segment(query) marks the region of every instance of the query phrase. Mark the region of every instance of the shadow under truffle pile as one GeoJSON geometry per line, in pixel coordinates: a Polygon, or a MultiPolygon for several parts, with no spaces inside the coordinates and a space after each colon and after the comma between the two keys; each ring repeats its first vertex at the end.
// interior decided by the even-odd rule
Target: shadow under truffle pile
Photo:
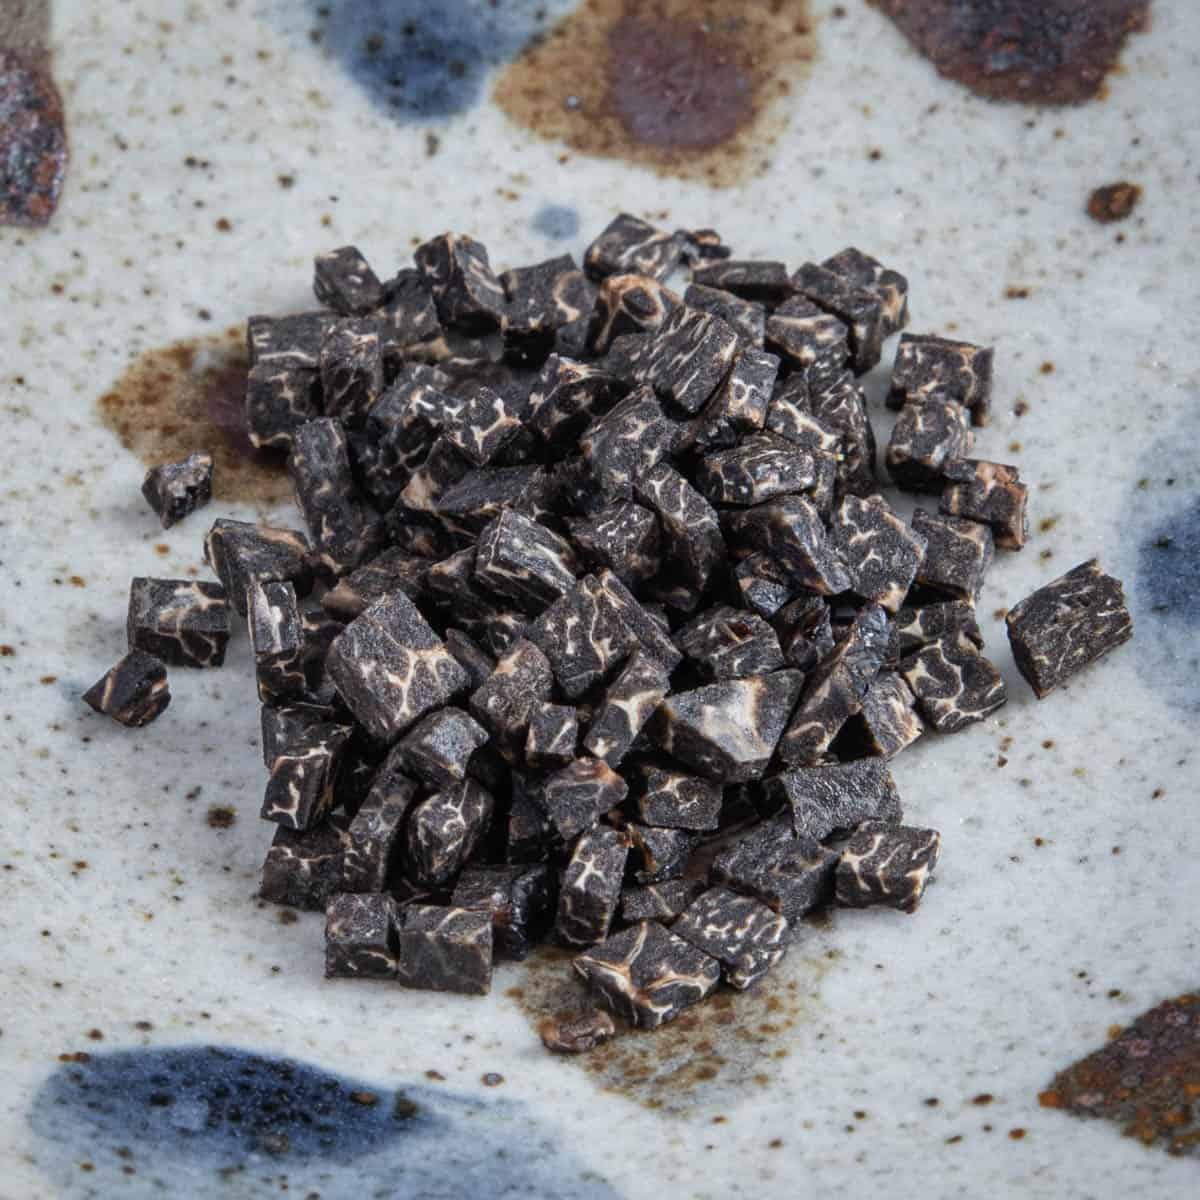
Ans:
{"type": "MultiPolygon", "coordinates": [[[[317,312],[249,319],[248,427],[255,445],[285,449],[308,534],[218,520],[205,547],[222,585],[136,580],[129,643],[140,652],[87,700],[123,720],[151,720],[153,700],[128,702],[135,669],[158,681],[152,653],[170,663],[219,664],[233,609],[249,617],[269,774],[261,816],[278,826],[262,872],[264,898],[326,913],[327,974],[392,979],[410,987],[486,993],[494,955],[521,958],[544,936],[578,950],[573,967],[605,1005],[637,1026],[657,1027],[720,986],[751,987],[783,957],[800,918],[821,904],[915,910],[938,860],[939,833],[907,825],[887,761],[927,732],[956,733],[1006,703],[1002,676],[984,654],[973,610],[995,552],[1025,544],[1027,489],[1013,466],[967,457],[990,412],[992,349],[930,335],[901,336],[887,403],[900,413],[882,459],[893,486],[929,496],[909,522],[888,504],[861,378],[908,322],[907,280],[855,248],[789,273],[782,263],[735,260],[713,231],[669,233],[622,214],[588,247],[581,270],[569,256],[496,275],[482,244],[449,234],[418,247],[414,266],[383,282],[352,246],[316,259],[317,312]]],[[[1039,696],[1132,634],[1120,587],[1092,561],[1031,596],[1008,616],[1017,663],[1039,696]]],[[[555,1049],[586,1049],[612,1028],[599,1021],[548,1041],[555,1049]]]]}

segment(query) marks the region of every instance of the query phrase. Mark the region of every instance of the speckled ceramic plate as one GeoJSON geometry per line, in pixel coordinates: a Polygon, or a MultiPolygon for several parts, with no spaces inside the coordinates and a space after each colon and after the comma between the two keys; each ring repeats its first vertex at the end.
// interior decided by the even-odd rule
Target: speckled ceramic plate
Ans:
{"type": "MultiPolygon", "coordinates": [[[[1121,1125],[1038,1106],[1054,1075],[1147,1008],[1196,986],[1198,499],[1197,80],[1200,7],[1156,0],[1152,29],[1131,37],[1099,100],[1063,109],[990,102],[939,74],[878,10],[862,2],[712,6],[679,32],[680,4],[633,6],[591,2],[559,35],[544,36],[574,5],[346,0],[59,0],[53,15],[53,70],[63,97],[72,156],[57,214],[45,229],[1,228],[0,735],[6,782],[0,849],[0,1197],[621,1197],[759,1197],[898,1188],[922,1196],[1184,1196],[1196,1191],[1195,1163],[1121,1136],[1121,1125]],[[918,914],[844,912],[804,929],[781,969],[759,991],[710,1004],[657,1036],[628,1036],[590,1059],[548,1056],[534,1029],[567,975],[561,956],[501,967],[486,1000],[322,979],[322,918],[259,903],[256,875],[272,831],[257,819],[263,778],[245,636],[236,637],[224,670],[173,674],[174,703],[154,726],[131,733],[85,709],[79,696],[121,652],[128,577],[204,575],[201,538],[213,516],[295,518],[280,477],[243,461],[212,428],[238,400],[237,337],[247,314],[307,306],[313,252],[355,242],[383,272],[407,264],[414,243],[449,228],[472,231],[502,267],[581,248],[621,208],[675,227],[715,226],[740,253],[804,261],[856,244],[909,274],[913,327],[996,345],[995,417],[977,453],[1018,465],[1032,485],[1032,543],[992,568],[979,613],[1012,700],[995,718],[953,739],[926,739],[893,764],[909,816],[944,833],[937,877],[918,914]],[[1015,672],[996,612],[1091,555],[1127,583],[1136,639],[1041,704],[1015,672]],[[164,534],[139,496],[145,458],[187,447],[194,436],[223,447],[214,506],[164,534]],[[1133,216],[1106,226],[1084,212],[1092,189],[1124,178],[1144,189],[1133,216]],[[654,77],[693,99],[681,131],[665,128],[654,77]]],[[[885,368],[868,378],[877,430],[888,431],[885,368]]],[[[1009,26],[987,45],[992,69],[1016,52],[1009,26]]],[[[980,5],[949,1],[924,7],[957,16],[980,5]]],[[[1197,1083],[1194,1038],[1178,1070],[1197,1083]]]]}

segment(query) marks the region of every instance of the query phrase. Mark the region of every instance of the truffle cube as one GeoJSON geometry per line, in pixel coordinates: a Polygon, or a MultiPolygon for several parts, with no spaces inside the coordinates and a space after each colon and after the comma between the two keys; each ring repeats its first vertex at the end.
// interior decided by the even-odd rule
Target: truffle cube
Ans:
{"type": "Polygon", "coordinates": [[[83,696],[83,700],[96,711],[110,717],[124,725],[136,728],[152,723],[168,706],[171,699],[166,669],[161,661],[149,654],[135,648],[125,655],[96,682],[83,696]]]}
{"type": "MultiPolygon", "coordinates": [[[[805,449],[828,455],[835,455],[841,451],[842,436],[812,415],[812,394],[815,388],[807,372],[802,371],[789,376],[774,388],[767,411],[764,427],[766,432],[775,434],[805,449]]],[[[841,370],[833,373],[833,379],[840,377],[841,370]]]]}
{"type": "Polygon", "coordinates": [[[331,896],[341,891],[346,832],[346,823],[339,813],[308,831],[297,831],[281,825],[277,828],[262,869],[260,894],[264,900],[310,911],[324,911],[331,896]]]}
{"type": "Polygon", "coordinates": [[[495,660],[467,634],[460,629],[448,628],[444,640],[447,649],[465,671],[468,678],[468,688],[472,691],[477,690],[490,676],[495,668],[495,660]]]}
{"type": "Polygon", "coordinates": [[[347,829],[341,887],[347,892],[381,892],[385,889],[401,847],[403,824],[416,799],[418,785],[403,773],[403,764],[396,747],[375,771],[368,794],[347,829]]]}
{"type": "Polygon", "coordinates": [[[890,635],[885,609],[870,605],[860,612],[841,641],[828,652],[805,683],[804,692],[779,743],[779,757],[787,764],[812,764],[823,756],[848,718],[860,712],[863,698],[881,667],[890,635]]]}
{"type": "Polygon", "coordinates": [[[769,673],[785,664],[777,633],[766,621],[752,613],[736,610],[726,605],[721,605],[705,612],[678,630],[675,637],[676,643],[695,667],[699,675],[708,681],[769,673]]]}
{"type": "Polygon", "coordinates": [[[502,392],[481,384],[474,388],[466,398],[446,410],[442,420],[443,433],[456,449],[476,466],[484,466],[497,454],[501,447],[519,431],[528,405],[528,395],[517,392],[502,392]]]}
{"type": "Polygon", "coordinates": [[[664,560],[670,564],[669,570],[697,593],[704,593],[725,556],[725,546],[716,512],[698,491],[673,467],[661,462],[638,474],[633,481],[636,498],[657,516],[662,534],[664,560]]]}
{"type": "Polygon", "coordinates": [[[670,313],[638,359],[636,379],[641,383],[652,385],[657,393],[688,413],[698,413],[728,373],[740,349],[739,337],[735,330],[717,317],[681,306],[670,313]]]}
{"type": "Polygon", "coordinates": [[[898,345],[888,400],[889,407],[899,409],[905,404],[926,395],[934,394],[957,403],[970,411],[973,425],[983,426],[989,423],[994,353],[992,349],[930,335],[903,334],[898,345]]]}
{"type": "Polygon", "coordinates": [[[834,595],[849,589],[851,578],[844,562],[827,537],[825,528],[815,507],[806,499],[797,495],[785,495],[746,509],[725,511],[721,519],[729,543],[745,550],[765,553],[799,587],[824,595],[834,595]]]}
{"type": "Polygon", "coordinates": [[[761,777],[772,756],[804,683],[802,674],[792,669],[739,679],[730,679],[667,697],[651,720],[650,735],[664,751],[702,776],[718,782],[735,783],[761,777]]]}
{"type": "Polygon", "coordinates": [[[695,310],[708,313],[721,319],[733,328],[748,347],[761,349],[765,337],[766,309],[763,304],[742,298],[729,291],[694,283],[687,288],[684,296],[684,303],[695,310]]]}
{"type": "Polygon", "coordinates": [[[699,834],[686,829],[647,826],[630,823],[625,830],[632,844],[631,848],[634,865],[634,877],[640,884],[649,884],[681,877],[692,853],[701,838],[699,834]]]}
{"type": "Polygon", "coordinates": [[[430,568],[430,560],[414,556],[393,546],[342,578],[321,597],[322,609],[341,622],[349,622],[361,615],[370,605],[394,591],[402,591],[415,601],[422,600],[425,590],[425,577],[430,568]]]}
{"type": "Polygon", "coordinates": [[[169,665],[214,667],[222,665],[231,630],[230,610],[225,588],[218,584],[192,580],[173,580],[136,577],[131,581],[127,620],[128,648],[144,651],[169,665]]]}
{"type": "Polygon", "coordinates": [[[771,777],[764,785],[763,798],[769,804],[779,803],[790,811],[793,827],[797,835],[823,842],[838,830],[852,830],[864,821],[871,820],[887,824],[899,824],[903,815],[898,789],[885,763],[877,758],[867,758],[845,763],[833,763],[787,770],[771,777]]]}
{"type": "Polygon", "coordinates": [[[1133,627],[1120,580],[1105,574],[1093,558],[1032,593],[1009,611],[1006,617],[1007,635],[1019,670],[1040,700],[1073,675],[1132,637],[1133,627]]]}
{"type": "Polygon", "coordinates": [[[541,506],[546,486],[546,472],[538,465],[518,465],[510,467],[491,467],[472,471],[445,490],[435,501],[435,511],[442,522],[467,535],[478,534],[507,509],[527,515],[535,514],[541,506]]]}
{"type": "Polygon", "coordinates": [[[221,518],[216,521],[206,536],[204,548],[205,560],[219,577],[235,609],[244,617],[247,613],[247,596],[250,584],[283,581],[292,582],[298,596],[306,596],[312,589],[313,575],[310,546],[305,535],[296,531],[221,518]]]}
{"type": "Polygon", "coordinates": [[[320,348],[326,331],[337,319],[337,315],[324,309],[275,317],[255,314],[248,319],[246,341],[248,362],[251,368],[261,364],[317,371],[320,348]]]}
{"type": "Polygon", "coordinates": [[[864,497],[846,496],[836,508],[830,538],[851,576],[851,590],[865,601],[878,604],[891,613],[898,613],[921,564],[926,546],[925,538],[897,516],[881,495],[864,497]]]}
{"type": "Polygon", "coordinates": [[[431,292],[421,271],[410,268],[399,271],[385,286],[385,299],[375,313],[384,354],[386,376],[390,379],[403,369],[407,358],[419,353],[443,333],[431,292]]]}
{"type": "Polygon", "coordinates": [[[841,277],[854,287],[874,295],[880,302],[881,341],[902,330],[907,321],[908,280],[896,271],[886,268],[874,258],[851,246],[823,262],[822,267],[841,277]]]}
{"type": "Polygon", "coordinates": [[[734,447],[741,436],[761,430],[764,426],[780,364],[778,357],[756,349],[743,349],[735,360],[726,377],[719,385],[699,415],[686,425],[681,436],[680,448],[698,451],[734,447]]]}
{"type": "Polygon", "coordinates": [[[384,300],[384,290],[379,280],[363,255],[353,246],[345,246],[317,256],[314,261],[314,274],[313,289],[318,302],[344,315],[362,315],[380,306],[384,300]]]}
{"type": "Polygon", "coordinates": [[[451,883],[470,859],[489,829],[494,810],[493,795],[474,779],[467,779],[421,801],[412,811],[408,819],[406,843],[407,861],[411,878],[426,887],[439,888],[451,883]]]}
{"type": "Polygon", "coordinates": [[[322,415],[321,379],[318,371],[308,368],[283,365],[271,361],[257,363],[248,372],[245,407],[247,434],[252,445],[258,449],[274,449],[290,451],[295,431],[309,421],[322,415]]]}
{"type": "Polygon", "coordinates": [[[587,322],[595,303],[597,289],[585,276],[570,255],[563,255],[531,266],[504,271],[499,277],[507,298],[506,336],[522,345],[531,342],[550,345],[559,328],[578,326],[587,322]]]}
{"type": "Polygon", "coordinates": [[[849,842],[842,850],[836,873],[836,900],[839,905],[857,908],[887,906],[909,913],[915,911],[937,862],[941,836],[936,831],[903,826],[885,826],[868,821],[858,828],[849,842]]]}
{"type": "Polygon", "coordinates": [[[570,447],[594,419],[609,411],[616,402],[630,390],[630,385],[596,363],[580,362],[565,356],[550,355],[529,394],[528,425],[551,446],[570,447]]]}
{"type": "Polygon", "coordinates": [[[378,601],[347,626],[331,647],[326,660],[327,672],[342,699],[371,736],[389,744],[428,711],[441,707],[467,686],[468,676],[407,596],[399,590],[378,601]]]}
{"type": "Polygon", "coordinates": [[[542,702],[531,708],[525,751],[525,760],[530,767],[539,770],[555,770],[568,764],[575,759],[578,736],[578,720],[576,708],[542,702]]]}
{"type": "Polygon", "coordinates": [[[913,515],[911,524],[914,531],[926,539],[925,551],[914,582],[958,599],[973,602],[981,590],[985,575],[992,562],[994,551],[993,534],[988,526],[971,520],[943,515],[931,515],[918,508],[913,515]]]}
{"type": "Polygon", "coordinates": [[[759,901],[715,886],[696,899],[673,924],[671,932],[719,962],[726,982],[736,989],[744,990],[752,986],[783,958],[787,948],[788,921],[759,901]]]}
{"type": "Polygon", "coordinates": [[[766,340],[768,348],[777,354],[792,371],[810,373],[813,378],[833,378],[844,369],[850,357],[849,331],[844,323],[806,298],[797,296],[780,305],[768,318],[766,326],[766,340]]]}
{"type": "Polygon", "coordinates": [[[618,904],[630,842],[625,834],[606,826],[583,833],[576,841],[562,879],[555,924],[557,940],[568,946],[590,946],[606,937],[618,904]]]}
{"type": "Polygon", "coordinates": [[[367,414],[366,431],[379,445],[388,462],[394,464],[398,471],[410,472],[424,460],[440,432],[442,415],[454,402],[445,390],[451,382],[440,372],[422,364],[406,364],[367,414]]]}
{"type": "Polygon", "coordinates": [[[1000,673],[964,633],[950,634],[920,650],[900,665],[901,674],[916,698],[918,709],[939,733],[953,733],[986,718],[1006,703],[1007,691],[1000,673]]]}
{"type": "Polygon", "coordinates": [[[868,416],[865,393],[847,371],[813,391],[810,402],[812,414],[823,426],[839,435],[840,445],[837,466],[838,489],[841,494],[868,495],[876,491],[876,445],[873,430],[868,416]]]}
{"type": "Polygon", "coordinates": [[[248,599],[248,626],[259,697],[265,703],[276,703],[301,698],[307,690],[305,667],[306,646],[295,590],[291,582],[252,583],[248,599]]]}
{"type": "Polygon", "coordinates": [[[855,373],[862,376],[880,361],[883,339],[891,332],[885,321],[882,301],[875,289],[859,287],[851,277],[836,272],[825,265],[806,263],[792,276],[792,284],[797,292],[844,323],[848,331],[852,365],[855,373]]]}
{"type": "Polygon", "coordinates": [[[720,261],[706,263],[694,269],[692,277],[695,284],[731,293],[738,297],[772,307],[780,304],[792,294],[793,288],[785,266],[782,262],[765,260],[741,260],[726,258],[720,261]]]}
{"type": "Polygon", "coordinates": [[[896,486],[906,491],[941,492],[947,480],[946,469],[969,451],[975,439],[967,423],[966,410],[934,392],[904,404],[892,432],[885,455],[886,468],[896,486]]]}
{"type": "Polygon", "coordinates": [[[607,413],[594,421],[579,439],[579,448],[597,483],[615,498],[629,498],[634,481],[643,477],[653,466],[673,452],[679,436],[679,426],[664,415],[661,407],[651,388],[642,386],[632,392],[607,413]]]}
{"type": "Polygon", "coordinates": [[[545,779],[536,798],[554,833],[562,842],[567,843],[592,828],[603,814],[619,806],[627,796],[628,786],[623,778],[601,760],[584,755],[545,779]]]}
{"type": "Polygon", "coordinates": [[[298,732],[276,756],[271,767],[261,811],[262,818],[291,829],[306,830],[323,821],[333,807],[335,787],[341,762],[352,730],[346,725],[320,724],[298,732]]]}
{"type": "Polygon", "coordinates": [[[764,618],[771,618],[796,596],[797,587],[784,572],[776,566],[773,559],[765,553],[755,552],[737,563],[734,572],[734,583],[743,607],[764,618]]]}
{"type": "MultiPolygon", "coordinates": [[[[807,673],[813,672],[823,658],[833,650],[835,642],[831,620],[831,611],[824,597],[802,593],[776,611],[770,621],[779,634],[781,648],[787,663],[807,673]]],[[[891,646],[890,634],[886,645],[891,646]]]]}
{"type": "Polygon", "coordinates": [[[411,988],[469,994],[487,994],[491,985],[493,942],[491,913],[458,908],[414,904],[405,909],[397,940],[399,957],[397,977],[402,985],[411,988]]]}
{"type": "Polygon", "coordinates": [[[1018,468],[982,460],[961,459],[948,464],[945,475],[948,482],[942,496],[941,509],[943,513],[984,523],[992,529],[996,547],[1011,550],[1022,549],[1028,537],[1026,512],[1028,487],[1020,481],[1018,468]]]}
{"type": "Polygon", "coordinates": [[[402,916],[396,902],[390,895],[374,894],[341,893],[331,897],[326,910],[325,941],[325,977],[395,979],[397,968],[397,930],[402,916]]]}
{"type": "Polygon", "coordinates": [[[634,811],[640,823],[651,826],[702,831],[714,830],[718,827],[722,802],[722,787],[712,781],[671,768],[645,762],[638,765],[635,777],[635,794],[634,811]]]}
{"type": "Polygon", "coordinates": [[[397,747],[408,770],[432,788],[450,788],[467,778],[469,764],[474,753],[488,741],[488,732],[460,708],[446,707],[425,716],[402,738],[397,747]]]}
{"type": "Polygon", "coordinates": [[[680,264],[685,244],[684,239],[677,233],[668,233],[629,213],[620,213],[586,249],[583,267],[590,278],[599,280],[611,275],[632,272],[658,279],[666,277],[680,264]]]}
{"type": "Polygon", "coordinates": [[[295,735],[316,725],[337,723],[335,710],[330,705],[314,702],[307,702],[280,706],[262,705],[260,716],[261,735],[264,765],[270,769],[279,753],[283,750],[295,735]]]}
{"type": "Polygon", "coordinates": [[[755,898],[794,925],[805,914],[828,900],[832,893],[838,855],[810,837],[795,834],[789,817],[783,816],[760,823],[717,856],[710,871],[710,882],[755,898]]]}
{"type": "MultiPolygon", "coordinates": [[[[436,512],[441,498],[446,492],[470,474],[473,468],[470,460],[464,455],[445,437],[439,435],[420,464],[415,468],[401,492],[397,506],[420,513],[436,512]]],[[[393,531],[393,540],[399,541],[393,531]]]]}
{"type": "Polygon", "coordinates": [[[651,606],[642,606],[611,571],[605,570],[596,577],[603,591],[605,606],[615,619],[623,624],[646,650],[661,662],[669,673],[682,661],[682,654],[675,646],[668,632],[668,626],[664,614],[653,612],[651,606]]]}
{"type": "Polygon", "coordinates": [[[621,893],[620,914],[622,921],[630,924],[645,920],[654,920],[668,926],[697,898],[706,891],[707,886],[702,880],[674,879],[646,886],[626,889],[621,893]]]}
{"type": "Polygon", "coordinates": [[[565,518],[571,539],[588,565],[596,569],[608,568],[628,586],[638,586],[654,576],[660,565],[660,542],[659,525],[653,512],[631,501],[623,501],[604,507],[591,516],[565,518]]]}
{"type": "Polygon", "coordinates": [[[448,233],[421,244],[414,253],[414,260],[430,288],[442,323],[476,335],[500,328],[506,316],[507,304],[504,290],[490,266],[487,250],[482,244],[467,236],[448,233]]]}
{"type": "Polygon", "coordinates": [[[498,749],[511,761],[516,761],[518,748],[524,745],[532,711],[537,704],[549,700],[553,684],[551,664],[536,644],[522,638],[497,663],[495,670],[486,682],[470,696],[470,708],[473,715],[495,738],[498,749]]]}
{"type": "Polygon", "coordinates": [[[590,724],[583,743],[586,750],[612,767],[618,766],[650,717],[668,692],[670,685],[668,675],[660,662],[644,649],[640,647],[632,653],[619,674],[609,686],[590,724]]]}
{"type": "Polygon", "coordinates": [[[857,719],[861,726],[865,747],[870,754],[890,759],[918,739],[924,731],[924,725],[916,711],[915,696],[900,673],[895,671],[881,671],[864,696],[861,711],[857,719]]]}
{"type": "Polygon", "coordinates": [[[365,424],[368,412],[384,392],[383,354],[377,324],[373,319],[350,318],[337,322],[327,333],[321,347],[320,368],[324,412],[327,417],[340,419],[347,428],[358,428],[365,424]]]}
{"type": "Polygon", "coordinates": [[[475,560],[475,578],[488,589],[513,601],[524,610],[535,616],[574,587],[576,564],[570,544],[546,527],[515,511],[505,510],[480,533],[475,560]]]}
{"type": "Polygon", "coordinates": [[[506,863],[515,864],[541,863],[545,860],[553,835],[549,821],[539,801],[533,797],[540,787],[540,781],[519,770],[512,770],[511,775],[511,798],[507,823],[504,857],[506,863]]]}
{"type": "Polygon", "coordinates": [[[193,453],[183,460],[154,467],[147,472],[142,487],[142,494],[160,519],[163,528],[169,528],[212,500],[213,457],[206,453],[193,453]]]}
{"type": "Polygon", "coordinates": [[[492,919],[494,953],[516,960],[524,959],[540,940],[553,915],[553,882],[549,865],[472,866],[463,871],[453,892],[451,903],[457,908],[488,913],[492,919]]]}
{"type": "Polygon", "coordinates": [[[587,333],[587,348],[593,356],[606,356],[616,340],[627,335],[657,332],[671,313],[683,306],[676,293],[654,279],[640,274],[623,273],[608,277],[601,284],[587,333]]]}
{"type": "Polygon", "coordinates": [[[679,938],[654,921],[644,921],[613,936],[573,960],[574,969],[609,1008],[635,1025],[644,1028],[656,1028],[676,1017],[688,1007],[701,1001],[715,989],[720,979],[720,966],[715,959],[679,938]]]}
{"type": "Polygon", "coordinates": [[[984,642],[976,619],[974,606],[969,601],[943,601],[915,607],[905,607],[900,610],[895,621],[897,655],[901,658],[906,658],[923,647],[934,643],[946,636],[962,633],[977,647],[982,649],[984,642]]]}
{"type": "Polygon", "coordinates": [[[738,446],[709,455],[701,461],[695,476],[696,487],[714,504],[748,506],[759,504],[779,495],[808,492],[816,486],[818,479],[815,455],[781,438],[769,435],[745,437],[738,446]]]}

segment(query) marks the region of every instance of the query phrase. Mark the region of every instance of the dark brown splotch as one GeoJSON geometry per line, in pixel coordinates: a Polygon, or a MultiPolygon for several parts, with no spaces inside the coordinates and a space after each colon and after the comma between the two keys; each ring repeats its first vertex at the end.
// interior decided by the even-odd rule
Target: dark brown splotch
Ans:
{"type": "Polygon", "coordinates": [[[559,140],[581,153],[627,160],[652,167],[662,174],[728,186],[765,168],[769,148],[787,120],[783,102],[806,76],[815,50],[806,0],[749,0],[697,3],[692,0],[660,0],[638,4],[625,0],[585,0],[576,11],[531,46],[508,68],[496,87],[495,100],[513,120],[548,139],[559,140]]]}
{"type": "Polygon", "coordinates": [[[0,48],[0,224],[41,227],[49,221],[57,206],[64,181],[67,158],[67,144],[62,102],[50,73],[48,54],[35,48],[17,50],[0,48]]]}
{"type": "Polygon", "coordinates": [[[1124,219],[1131,214],[1141,198],[1142,190],[1138,185],[1125,181],[1096,188],[1090,195],[1087,204],[1087,212],[1095,221],[1105,224],[1124,219]]]}
{"type": "Polygon", "coordinates": [[[1082,103],[1099,95],[1105,76],[1113,69],[1129,34],[1148,27],[1150,0],[965,0],[867,0],[891,18],[915,46],[933,63],[939,73],[988,98],[1046,105],[1082,103]]]}
{"type": "Polygon", "coordinates": [[[291,494],[283,454],[255,450],[247,436],[244,406],[248,366],[242,329],[234,328],[221,335],[189,339],[143,353],[98,401],[99,418],[148,466],[178,460],[197,450],[214,454],[213,498],[219,501],[242,500],[268,506],[285,501],[291,494]]]}
{"type": "Polygon", "coordinates": [[[1080,1116],[1100,1117],[1118,1122],[1125,1136],[1134,1137],[1147,1146],[1158,1144],[1174,1155],[1195,1155],[1200,1149],[1200,994],[1186,994],[1151,1009],[1099,1050],[1060,1073],[1038,1099],[1043,1107],[1063,1109],[1080,1116]]]}
{"type": "MultiPolygon", "coordinates": [[[[818,1004],[817,992],[830,961],[814,949],[805,954],[800,945],[812,936],[801,933],[801,944],[793,946],[784,962],[755,988],[738,994],[723,989],[656,1030],[635,1030],[619,1022],[617,1036],[584,1054],[563,1056],[561,1060],[587,1072],[601,1088],[627,1097],[651,1109],[682,1115],[719,1103],[726,1104],[741,1091],[767,1087],[777,1075],[782,1060],[788,1056],[795,1028],[809,1018],[818,1004]]],[[[505,993],[517,1001],[539,1033],[547,1021],[578,1016],[595,1005],[571,966],[571,952],[543,945],[525,962],[518,986],[505,993]]]]}

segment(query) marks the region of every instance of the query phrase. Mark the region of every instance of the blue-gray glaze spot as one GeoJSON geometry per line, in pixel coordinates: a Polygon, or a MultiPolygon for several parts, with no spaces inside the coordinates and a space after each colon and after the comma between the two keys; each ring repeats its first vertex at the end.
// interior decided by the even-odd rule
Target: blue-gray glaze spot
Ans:
{"type": "Polygon", "coordinates": [[[426,1084],[387,1088],[325,1072],[299,1061],[255,1054],[236,1048],[207,1045],[106,1052],[61,1065],[35,1096],[28,1118],[42,1148],[36,1162],[68,1200],[186,1196],[192,1199],[279,1196],[282,1181],[293,1196],[319,1195],[322,1200],[445,1200],[529,1196],[614,1200],[616,1193],[543,1132],[521,1105],[502,1099],[477,1100],[426,1084]]]}
{"type": "Polygon", "coordinates": [[[517,56],[533,36],[549,28],[556,15],[569,6],[560,0],[548,3],[520,0],[492,3],[487,0],[314,0],[302,5],[286,0],[273,7],[280,24],[295,27],[298,17],[303,17],[305,37],[312,36],[379,106],[401,121],[432,121],[460,113],[479,101],[488,72],[517,56]]]}
{"type": "Polygon", "coordinates": [[[1195,497],[1153,528],[1140,546],[1137,582],[1140,606],[1165,620],[1184,624],[1193,630],[1200,626],[1200,497],[1195,497]]]}
{"type": "Polygon", "coordinates": [[[548,204],[542,207],[535,215],[532,222],[533,229],[549,239],[562,240],[574,237],[578,234],[580,227],[580,216],[574,208],[563,205],[548,204]]]}

